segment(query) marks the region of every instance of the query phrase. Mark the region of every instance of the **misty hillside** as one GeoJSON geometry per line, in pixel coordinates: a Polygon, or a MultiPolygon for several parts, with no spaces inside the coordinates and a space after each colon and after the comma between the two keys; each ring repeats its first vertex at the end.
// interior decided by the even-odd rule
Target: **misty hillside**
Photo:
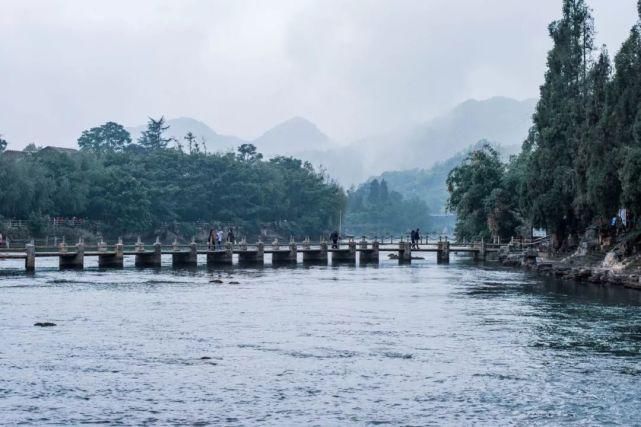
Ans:
{"type": "MultiPolygon", "coordinates": [[[[519,146],[528,133],[536,100],[519,101],[501,96],[485,100],[468,100],[445,114],[422,124],[360,140],[345,146],[338,146],[312,122],[300,117],[295,117],[275,126],[256,139],[248,141],[237,137],[218,134],[203,122],[190,118],[168,119],[170,127],[168,134],[183,142],[184,135],[189,131],[193,132],[199,140],[206,139],[208,151],[224,151],[235,148],[244,143],[251,142],[267,157],[278,155],[293,156],[309,161],[316,167],[321,167],[332,177],[345,186],[356,184],[387,171],[409,170],[413,169],[426,170],[457,155],[478,141],[484,138],[504,147],[519,146]]],[[[144,126],[129,128],[134,140],[138,138],[144,126]]]]}
{"type": "Polygon", "coordinates": [[[446,161],[481,140],[486,139],[504,147],[519,147],[527,135],[536,103],[533,99],[522,101],[501,97],[496,97],[484,101],[471,100],[464,102],[445,114],[423,124],[363,139],[348,146],[322,151],[312,151],[301,153],[302,157],[316,165],[323,165],[327,172],[341,183],[347,186],[359,183],[386,171],[418,169],[428,169],[437,163],[446,161]]]}
{"type": "Polygon", "coordinates": [[[445,160],[482,139],[487,139],[504,146],[520,145],[527,135],[537,100],[520,101],[501,97],[496,97],[484,101],[470,100],[459,105],[448,113],[423,124],[397,133],[372,140],[361,141],[360,145],[369,145],[372,154],[367,160],[365,168],[380,171],[392,169],[426,168],[440,161],[445,160]]]}
{"type": "MultiPolygon", "coordinates": [[[[185,144],[184,136],[191,131],[196,137],[199,145],[203,139],[206,143],[207,151],[211,152],[220,151],[225,151],[229,149],[233,149],[246,142],[238,137],[218,134],[206,124],[198,120],[187,117],[180,117],[182,118],[167,119],[166,122],[169,127],[166,134],[174,138],[183,144],[185,144]]],[[[138,125],[138,126],[127,128],[131,135],[133,141],[136,141],[140,136],[146,125],[138,125]]]]}
{"type": "Polygon", "coordinates": [[[329,148],[330,144],[330,140],[328,136],[321,132],[315,124],[301,117],[294,117],[272,128],[256,139],[252,143],[257,147],[258,151],[263,153],[269,156],[274,155],[289,155],[312,150],[323,150],[329,148]]]}
{"type": "MultiPolygon", "coordinates": [[[[184,136],[190,131],[196,136],[199,143],[204,139],[207,146],[207,150],[211,152],[218,151],[234,150],[243,143],[253,143],[259,151],[269,157],[277,155],[294,155],[304,152],[311,152],[317,150],[326,150],[331,147],[330,139],[311,122],[303,118],[295,117],[273,127],[254,140],[247,140],[232,136],[218,134],[206,124],[193,118],[185,117],[181,118],[169,119],[166,122],[169,127],[166,134],[184,143],[184,136]]],[[[135,142],[147,125],[139,125],[134,127],[127,128],[135,142]]]]}
{"type": "MultiPolygon", "coordinates": [[[[397,191],[407,199],[416,198],[423,200],[434,214],[442,214],[446,212],[446,203],[449,196],[447,191],[446,180],[449,172],[463,161],[468,152],[481,146],[485,141],[481,141],[449,158],[444,161],[438,162],[430,168],[424,169],[416,169],[397,171],[387,171],[376,177],[379,181],[384,179],[387,183],[390,190],[397,191]]],[[[506,162],[511,155],[518,153],[521,145],[502,146],[492,143],[506,162]]]]}

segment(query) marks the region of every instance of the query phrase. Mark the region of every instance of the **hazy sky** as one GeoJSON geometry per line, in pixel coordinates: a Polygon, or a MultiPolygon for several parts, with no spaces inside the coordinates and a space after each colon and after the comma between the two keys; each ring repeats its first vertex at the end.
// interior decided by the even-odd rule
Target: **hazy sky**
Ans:
{"type": "MultiPolygon", "coordinates": [[[[546,25],[560,14],[561,0],[295,0],[288,1],[212,0],[133,1],[115,0],[0,0],[0,131],[10,143],[10,148],[21,148],[28,143],[73,146],[81,130],[112,120],[128,125],[143,124],[148,116],[190,116],[204,121],[220,133],[252,137],[295,115],[306,117],[335,139],[348,140],[428,118],[466,99],[503,95],[520,99],[537,96],[545,68],[545,55],[550,46],[546,25]]],[[[636,0],[591,0],[598,32],[598,44],[606,43],[614,54],[636,20],[636,0]]]]}

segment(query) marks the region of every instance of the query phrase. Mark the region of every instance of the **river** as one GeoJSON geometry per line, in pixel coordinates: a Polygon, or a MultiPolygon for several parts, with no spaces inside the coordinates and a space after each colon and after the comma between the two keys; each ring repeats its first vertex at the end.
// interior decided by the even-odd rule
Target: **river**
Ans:
{"type": "Polygon", "coordinates": [[[40,261],[35,275],[27,276],[16,261],[0,261],[0,387],[0,423],[65,424],[95,423],[122,424],[324,425],[535,424],[637,424],[641,418],[641,292],[554,281],[515,270],[498,269],[492,264],[481,265],[454,256],[450,265],[437,265],[429,254],[427,260],[401,266],[387,259],[378,266],[328,266],[250,269],[237,267],[226,270],[172,270],[169,257],[161,270],[136,270],[128,257],[125,270],[58,272],[54,260],[40,261]],[[52,328],[34,327],[36,321],[56,322],[52,328]]]}

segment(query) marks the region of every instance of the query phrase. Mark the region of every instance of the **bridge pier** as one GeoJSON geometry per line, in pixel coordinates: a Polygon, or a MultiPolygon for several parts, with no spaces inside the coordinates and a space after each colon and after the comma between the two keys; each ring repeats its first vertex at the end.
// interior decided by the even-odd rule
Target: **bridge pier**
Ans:
{"type": "Polygon", "coordinates": [[[193,267],[197,266],[197,245],[194,240],[192,240],[189,247],[189,251],[187,252],[179,251],[174,245],[174,251],[172,254],[172,267],[193,267]]]}
{"type": "Polygon", "coordinates": [[[303,263],[314,264],[328,264],[328,246],[327,242],[321,241],[320,245],[320,249],[314,249],[304,248],[303,253],[303,263]]]}
{"type": "Polygon", "coordinates": [[[144,252],[144,245],[139,241],[137,242],[136,247],[136,251],[138,251],[135,256],[135,266],[141,268],[157,268],[161,267],[162,253],[162,247],[160,242],[158,237],[154,245],[154,252],[144,252]]]}
{"type": "Polygon", "coordinates": [[[31,272],[35,271],[35,245],[32,243],[26,245],[26,249],[25,268],[27,272],[31,272]]]}
{"type": "Polygon", "coordinates": [[[264,243],[260,241],[256,244],[257,248],[256,251],[251,251],[246,249],[246,245],[244,250],[238,253],[239,255],[239,264],[247,264],[260,265],[264,264],[264,243]]]}
{"type": "Polygon", "coordinates": [[[450,257],[450,243],[447,239],[443,241],[441,239],[438,243],[437,250],[437,263],[449,263],[450,257]]]}
{"type": "Polygon", "coordinates": [[[356,263],[356,243],[353,241],[349,241],[347,249],[335,249],[332,253],[332,263],[356,263]]]}
{"type": "Polygon", "coordinates": [[[486,261],[486,246],[484,240],[485,239],[482,239],[479,245],[479,249],[474,253],[474,257],[475,261],[486,261]]]}
{"type": "MultiPolygon", "coordinates": [[[[124,249],[123,245],[122,240],[119,239],[118,243],[114,246],[114,253],[110,253],[100,254],[98,257],[98,264],[99,268],[124,268],[124,249]]],[[[106,246],[104,250],[106,251],[106,246]]]]}
{"type": "Polygon", "coordinates": [[[214,250],[207,253],[207,266],[233,265],[233,248],[231,242],[226,242],[223,251],[218,251],[214,250]]]}
{"type": "Polygon", "coordinates": [[[399,244],[399,263],[411,263],[412,255],[412,253],[411,242],[407,241],[408,242],[401,241],[399,244]]]}
{"type": "Polygon", "coordinates": [[[359,262],[360,264],[375,263],[379,263],[379,243],[376,239],[372,244],[372,248],[368,248],[368,243],[364,238],[360,243],[359,262]]]}
{"type": "Polygon", "coordinates": [[[67,253],[67,249],[65,243],[62,243],[60,248],[59,263],[59,267],[61,270],[68,269],[83,269],[84,265],[84,244],[81,239],[76,246],[76,253],[67,253]]]}
{"type": "Polygon", "coordinates": [[[289,251],[276,251],[272,253],[272,264],[291,264],[297,262],[297,247],[296,243],[292,241],[289,245],[289,251]]]}

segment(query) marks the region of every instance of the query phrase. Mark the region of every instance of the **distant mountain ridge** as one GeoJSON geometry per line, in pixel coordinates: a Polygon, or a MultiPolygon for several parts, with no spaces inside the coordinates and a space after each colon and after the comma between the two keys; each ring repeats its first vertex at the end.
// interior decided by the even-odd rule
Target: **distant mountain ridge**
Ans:
{"type": "MultiPolygon", "coordinates": [[[[187,117],[166,120],[170,128],[167,133],[183,143],[185,134],[191,130],[199,140],[204,139],[209,152],[234,150],[243,143],[253,143],[267,158],[279,155],[294,156],[310,162],[317,167],[321,167],[332,177],[345,186],[356,184],[387,171],[419,169],[428,169],[437,163],[446,161],[480,140],[486,139],[504,147],[519,146],[528,134],[536,104],[536,99],[517,100],[504,97],[495,97],[484,100],[468,100],[458,105],[448,112],[429,121],[362,139],[345,146],[339,146],[312,122],[302,117],[293,117],[271,128],[255,139],[245,139],[217,133],[203,122],[187,117]]],[[[129,128],[135,141],[145,126],[144,125],[129,128]]]]}
{"type": "Polygon", "coordinates": [[[520,145],[501,146],[486,140],[481,140],[475,144],[471,145],[464,150],[445,160],[438,162],[429,168],[392,171],[385,171],[380,175],[371,179],[385,180],[390,190],[397,191],[407,199],[417,198],[426,202],[432,213],[437,214],[446,214],[446,203],[449,196],[447,189],[446,182],[449,172],[460,164],[470,151],[480,148],[483,143],[490,143],[497,150],[506,162],[510,156],[519,152],[520,145]]]}
{"type": "MultiPolygon", "coordinates": [[[[257,147],[258,151],[269,156],[282,155],[292,155],[310,150],[325,149],[331,148],[331,141],[329,137],[319,130],[315,124],[304,118],[296,116],[283,122],[268,130],[256,139],[245,139],[234,136],[219,134],[202,121],[187,117],[167,119],[166,123],[169,127],[166,134],[184,144],[184,136],[191,131],[196,137],[198,142],[205,141],[209,152],[233,150],[242,144],[251,143],[257,147]]],[[[146,124],[127,128],[133,140],[137,140],[145,129],[146,124]]]]}
{"type": "Polygon", "coordinates": [[[316,165],[323,165],[329,174],[345,185],[353,185],[387,171],[417,169],[427,169],[436,164],[445,161],[463,151],[480,140],[486,139],[504,147],[520,146],[527,136],[537,101],[533,98],[521,101],[503,97],[495,97],[485,100],[468,100],[457,106],[447,113],[418,125],[411,126],[398,130],[362,139],[347,146],[328,150],[319,150],[302,153],[305,159],[316,165]]]}
{"type": "MultiPolygon", "coordinates": [[[[202,121],[187,117],[181,117],[179,118],[167,119],[166,123],[169,127],[167,134],[175,139],[184,145],[185,142],[184,137],[188,132],[192,132],[196,137],[199,144],[205,139],[207,151],[224,151],[228,149],[234,148],[246,142],[242,139],[234,136],[223,135],[217,133],[202,121]]],[[[146,125],[138,125],[138,126],[127,128],[131,135],[133,141],[137,140],[146,128],[146,125]]]]}
{"type": "Polygon", "coordinates": [[[331,143],[329,137],[319,130],[317,126],[308,120],[300,117],[294,117],[272,128],[259,137],[252,141],[259,151],[269,155],[302,153],[311,150],[327,149],[331,143]]]}

